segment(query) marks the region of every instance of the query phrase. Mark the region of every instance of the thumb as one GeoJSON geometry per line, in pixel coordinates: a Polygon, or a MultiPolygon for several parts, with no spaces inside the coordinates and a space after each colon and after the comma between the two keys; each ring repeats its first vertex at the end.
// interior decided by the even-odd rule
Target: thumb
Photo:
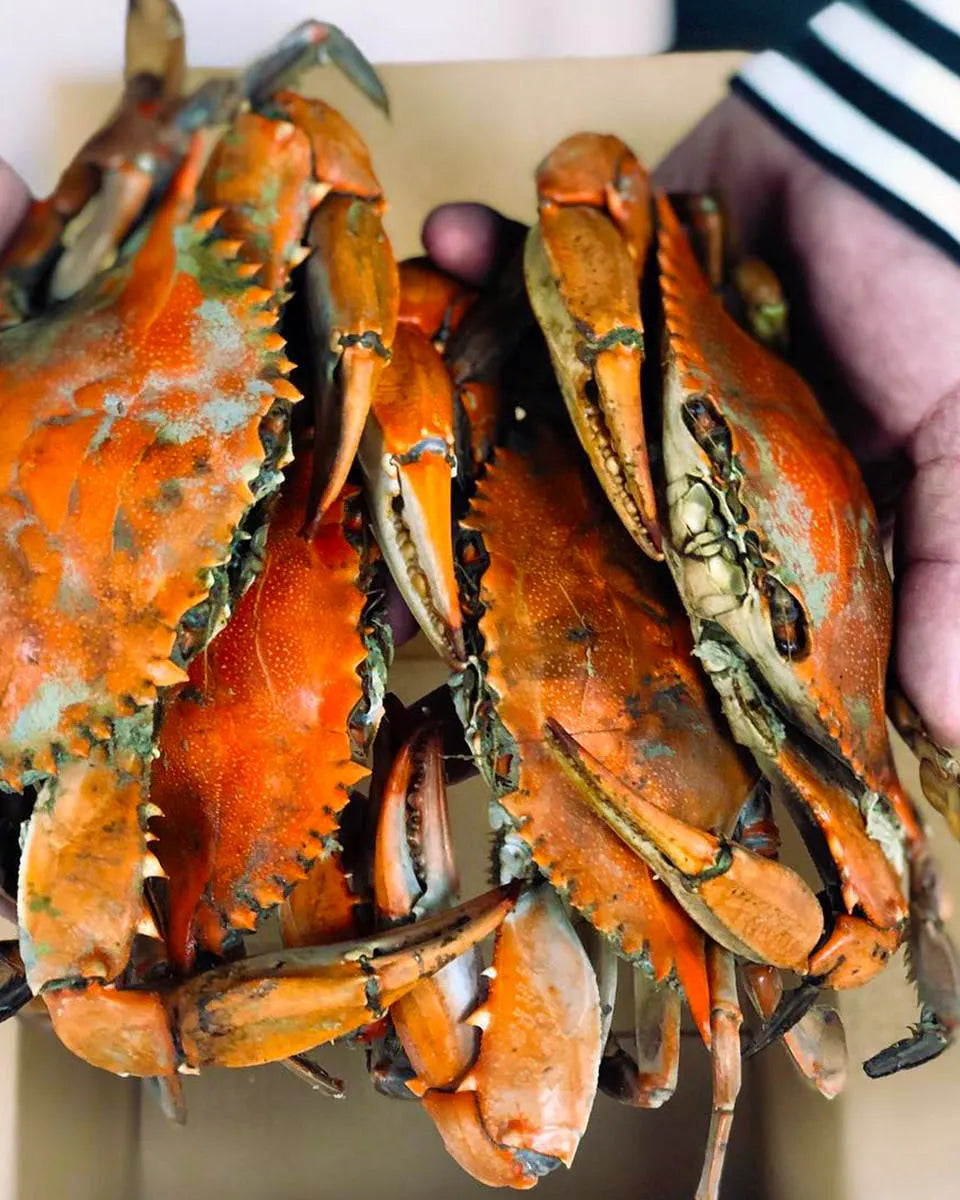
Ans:
{"type": "Polygon", "coordinates": [[[424,247],[436,266],[472,285],[480,286],[496,273],[518,247],[526,231],[524,226],[503,216],[495,210],[483,204],[462,202],[441,205],[428,214],[423,226],[421,236],[424,247]]]}

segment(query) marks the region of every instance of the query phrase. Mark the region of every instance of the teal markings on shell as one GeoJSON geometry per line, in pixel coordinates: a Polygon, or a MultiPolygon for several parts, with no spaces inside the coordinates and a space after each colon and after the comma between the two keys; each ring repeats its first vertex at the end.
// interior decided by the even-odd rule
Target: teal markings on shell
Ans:
{"type": "Polygon", "coordinates": [[[190,625],[194,652],[224,619],[227,588],[217,585],[218,571],[228,571],[244,518],[257,499],[276,487],[288,452],[289,401],[275,399],[275,380],[286,368],[283,351],[262,311],[246,297],[250,287],[211,233],[189,222],[175,227],[167,243],[164,206],[129,242],[115,265],[73,299],[25,324],[0,333],[0,414],[7,444],[0,451],[0,633],[16,671],[16,689],[0,700],[0,780],[20,787],[38,755],[45,764],[92,724],[154,700],[157,684],[176,677],[170,658],[182,621],[190,625]]]}

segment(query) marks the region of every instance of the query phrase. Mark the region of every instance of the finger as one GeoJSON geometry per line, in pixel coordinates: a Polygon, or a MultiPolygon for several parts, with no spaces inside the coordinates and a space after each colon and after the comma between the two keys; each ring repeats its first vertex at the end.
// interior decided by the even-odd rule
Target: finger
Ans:
{"type": "Polygon", "coordinates": [[[22,220],[29,202],[29,194],[26,186],[20,178],[4,160],[0,159],[0,248],[2,248],[22,220]]]}
{"type": "Polygon", "coordinates": [[[413,638],[419,631],[419,625],[404,601],[392,577],[388,577],[386,587],[386,618],[390,627],[394,647],[398,648],[413,638]]]}
{"type": "Polygon", "coordinates": [[[954,517],[960,481],[960,388],[954,395],[937,406],[936,415],[917,440],[921,461],[902,501],[900,512],[896,665],[901,685],[920,713],[931,735],[945,746],[960,747],[960,623],[956,618],[960,585],[960,534],[954,517]]]}
{"type": "Polygon", "coordinates": [[[477,203],[456,203],[438,206],[427,216],[422,229],[421,238],[426,251],[437,266],[473,285],[482,285],[516,249],[525,234],[525,227],[517,222],[507,219],[490,207],[477,203]]]}

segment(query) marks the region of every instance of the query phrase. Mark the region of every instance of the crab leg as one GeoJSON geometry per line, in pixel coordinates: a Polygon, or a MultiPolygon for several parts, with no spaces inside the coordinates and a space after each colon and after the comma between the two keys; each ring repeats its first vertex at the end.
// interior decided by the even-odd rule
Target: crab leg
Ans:
{"type": "Polygon", "coordinates": [[[785,351],[788,337],[788,307],[780,281],[768,265],[757,257],[738,258],[732,266],[728,266],[728,259],[735,256],[727,246],[728,231],[725,215],[716,197],[706,193],[670,193],[668,197],[671,207],[686,227],[691,246],[711,291],[720,295],[734,318],[760,342],[768,348],[785,351]]]}
{"type": "Polygon", "coordinates": [[[867,835],[862,817],[844,793],[819,773],[801,752],[785,741],[780,747],[775,765],[821,830],[840,875],[842,891],[848,914],[839,915],[827,939],[819,946],[810,961],[810,972],[835,989],[859,986],[881,970],[900,944],[908,909],[897,876],[880,843],[867,835]],[[857,907],[865,916],[854,915],[857,907]]]}
{"type": "MultiPolygon", "coordinates": [[[[56,299],[66,299],[87,283],[121,244],[137,218],[141,215],[162,171],[169,171],[170,149],[162,145],[161,129],[178,101],[184,70],[184,36],[180,14],[169,0],[151,4],[129,3],[126,36],[125,89],[118,106],[105,123],[77,152],[48,198],[32,202],[15,238],[0,260],[0,327],[15,324],[31,313],[37,289],[53,266],[49,293],[56,299]],[[68,249],[63,248],[64,230],[86,207],[95,212],[68,249]]],[[[181,157],[189,143],[189,136],[182,133],[178,149],[181,157]]]]}
{"type": "Polygon", "coordinates": [[[107,761],[105,754],[95,753],[88,759],[70,763],[57,779],[43,785],[29,824],[22,854],[18,895],[18,920],[27,981],[35,993],[57,983],[90,979],[113,980],[126,968],[135,932],[157,936],[156,926],[143,898],[144,881],[163,872],[149,848],[145,824],[152,812],[145,793],[145,764],[134,755],[125,756],[120,763],[107,761]]]}
{"type": "Polygon", "coordinates": [[[114,1072],[142,1076],[168,1075],[177,1067],[252,1066],[289,1057],[349,1033],[370,1020],[456,956],[472,948],[498,926],[516,902],[517,889],[498,889],[421,923],[365,939],[330,946],[277,951],[221,966],[162,991],[124,990],[92,980],[85,988],[48,988],[43,994],[59,1037],[70,1049],[92,1064],[114,1072]]]}
{"type": "MultiPolygon", "coordinates": [[[[782,1037],[783,1045],[802,1075],[828,1099],[837,1096],[845,1086],[847,1061],[846,1042],[842,1021],[835,1009],[815,1003],[782,1037]]],[[[773,817],[768,787],[756,788],[742,810],[734,836],[740,844],[774,860],[779,857],[780,841],[779,831],[773,817]]],[[[746,992],[761,1017],[770,1018],[777,1011],[784,993],[781,971],[763,964],[742,963],[741,972],[746,992]]]]}
{"type": "Polygon", "coordinates": [[[887,695],[887,708],[889,716],[897,730],[919,762],[920,783],[926,799],[944,818],[953,836],[960,839],[960,757],[931,739],[917,711],[898,687],[889,685],[887,695]]]}
{"type": "MultiPolygon", "coordinates": [[[[340,813],[336,848],[329,848],[313,862],[303,879],[298,881],[280,908],[281,942],[288,947],[305,947],[346,941],[365,931],[361,921],[361,914],[368,899],[356,872],[347,866],[347,847],[357,821],[356,813],[367,804],[367,799],[354,790],[347,805],[340,813]]],[[[333,1099],[343,1098],[346,1093],[342,1081],[333,1077],[321,1066],[304,1055],[295,1055],[282,1060],[282,1066],[316,1090],[333,1099]]]]}
{"type": "Polygon", "coordinates": [[[717,198],[709,193],[671,193],[668,197],[672,207],[686,228],[692,249],[700,265],[711,291],[718,293],[722,292],[727,274],[727,248],[726,244],[727,226],[717,198]]]}
{"type": "Polygon", "coordinates": [[[652,1109],[661,1107],[675,1093],[679,1069],[681,1001],[680,991],[665,983],[657,983],[649,978],[641,967],[635,967],[633,974],[635,1031],[634,1038],[635,1058],[624,1049],[615,1034],[608,1039],[600,1069],[600,1087],[604,1092],[622,1103],[637,1107],[652,1109]]]}
{"type": "Polygon", "coordinates": [[[695,1200],[718,1200],[722,1172],[741,1080],[740,1030],[742,1015],[737,998],[735,966],[733,956],[721,946],[713,943],[708,946],[707,957],[711,994],[711,1017],[713,1076],[713,1106],[703,1168],[695,1200]]]}
{"type": "Polygon", "coordinates": [[[364,897],[355,894],[344,866],[341,851],[332,851],[316,859],[303,879],[298,881],[280,909],[282,939],[286,946],[301,947],[346,940],[357,932],[357,909],[364,897]]]}
{"type": "Polygon", "coordinates": [[[759,258],[749,257],[738,262],[731,272],[731,284],[742,314],[743,323],[759,342],[771,349],[782,352],[787,348],[788,334],[788,306],[780,281],[769,266],[759,258]]]}
{"type": "Polygon", "coordinates": [[[742,958],[806,972],[810,955],[819,942],[823,928],[822,912],[815,896],[792,870],[733,843],[728,843],[661,810],[625,786],[556,722],[549,719],[543,730],[546,743],[558,763],[578,785],[585,801],[660,877],[680,904],[713,939],[742,958]]]}
{"type": "Polygon", "coordinates": [[[605,1046],[612,1035],[612,1025],[617,996],[620,958],[613,946],[591,925],[584,923],[579,925],[577,930],[591,963],[597,982],[601,1022],[601,1039],[605,1046]]]}
{"type": "Polygon", "coordinates": [[[452,480],[456,470],[453,386],[443,362],[427,336],[411,323],[402,322],[396,330],[390,366],[380,377],[359,447],[359,459],[367,481],[367,491],[377,540],[406,604],[439,654],[458,669],[464,665],[466,658],[453,555],[452,508],[452,480]]]}
{"type": "MultiPolygon", "coordinates": [[[[847,1052],[845,1032],[839,1013],[833,1008],[816,1003],[781,1037],[785,1048],[802,1075],[827,1099],[834,1099],[844,1089],[847,1073],[847,1052]]],[[[742,964],[741,971],[746,992],[760,1016],[768,1020],[776,1013],[784,995],[782,976],[777,969],[757,964],[742,964]]]]}
{"type": "Polygon", "coordinates": [[[921,1064],[939,1055],[953,1040],[960,1022],[960,955],[945,927],[946,904],[938,865],[932,855],[923,826],[913,805],[902,789],[897,788],[893,795],[898,814],[907,833],[910,884],[909,888],[910,916],[907,937],[908,959],[922,1006],[920,1021],[911,1036],[880,1052],[864,1063],[865,1072],[872,1077],[878,1077],[921,1064]]]}

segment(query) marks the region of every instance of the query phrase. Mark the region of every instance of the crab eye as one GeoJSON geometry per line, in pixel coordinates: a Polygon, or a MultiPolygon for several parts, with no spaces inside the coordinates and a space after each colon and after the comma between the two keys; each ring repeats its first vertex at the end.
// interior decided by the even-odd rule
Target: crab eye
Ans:
{"type": "Polygon", "coordinates": [[[729,429],[712,403],[703,396],[692,398],[684,403],[682,413],[685,426],[697,443],[707,454],[713,467],[722,475],[728,475],[732,460],[732,443],[729,429]]]}
{"type": "Polygon", "coordinates": [[[800,605],[790,592],[777,580],[770,575],[766,575],[763,587],[768,604],[772,631],[776,647],[781,656],[788,659],[794,659],[803,656],[807,646],[806,620],[800,605]]]}

